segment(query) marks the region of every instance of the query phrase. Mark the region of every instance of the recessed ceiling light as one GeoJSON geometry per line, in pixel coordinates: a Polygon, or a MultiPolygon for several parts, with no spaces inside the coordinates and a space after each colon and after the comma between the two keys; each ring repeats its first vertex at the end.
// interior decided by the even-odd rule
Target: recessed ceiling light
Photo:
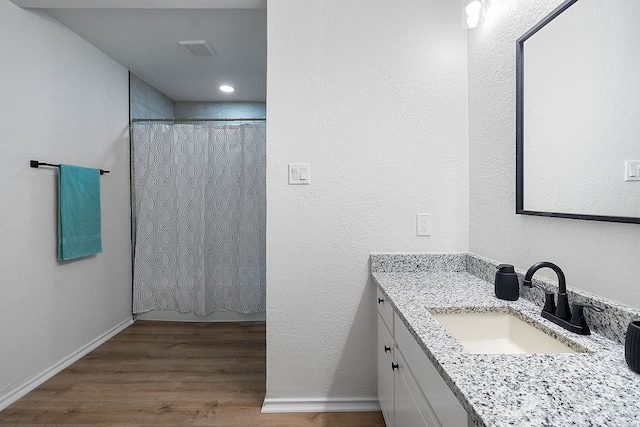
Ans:
{"type": "Polygon", "coordinates": [[[218,88],[222,91],[225,92],[230,93],[235,91],[235,88],[231,86],[227,85],[222,85],[218,88]]]}

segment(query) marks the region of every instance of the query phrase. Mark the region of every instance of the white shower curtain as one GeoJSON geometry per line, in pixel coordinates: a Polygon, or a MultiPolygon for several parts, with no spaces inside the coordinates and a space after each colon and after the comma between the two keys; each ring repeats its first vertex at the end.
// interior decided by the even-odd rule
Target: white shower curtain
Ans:
{"type": "Polygon", "coordinates": [[[264,124],[221,125],[207,124],[155,124],[149,125],[135,124],[132,129],[134,152],[135,198],[134,313],[155,310],[172,310],[203,315],[219,311],[254,313],[265,311],[265,230],[266,226],[265,149],[266,129],[264,124]]]}

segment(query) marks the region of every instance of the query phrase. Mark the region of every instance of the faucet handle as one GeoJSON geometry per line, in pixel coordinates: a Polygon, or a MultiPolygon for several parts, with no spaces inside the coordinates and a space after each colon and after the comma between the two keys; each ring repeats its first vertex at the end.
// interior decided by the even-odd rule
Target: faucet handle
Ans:
{"type": "Polygon", "coordinates": [[[545,294],[545,303],[543,309],[544,312],[555,313],[556,310],[555,297],[553,292],[547,290],[538,284],[534,284],[531,280],[524,278],[522,285],[528,287],[532,289],[535,288],[542,290],[545,294]]]}
{"type": "Polygon", "coordinates": [[[605,310],[590,304],[574,303],[572,305],[573,310],[573,314],[570,321],[571,324],[578,326],[588,331],[589,328],[584,317],[584,313],[583,312],[584,308],[588,308],[593,310],[597,312],[602,312],[605,310]]]}
{"type": "Polygon", "coordinates": [[[545,303],[543,309],[543,311],[550,313],[555,313],[556,309],[555,298],[554,292],[547,290],[541,286],[537,284],[533,284],[530,280],[523,280],[523,286],[526,286],[532,289],[535,288],[542,290],[545,294],[545,303]]]}
{"type": "Polygon", "coordinates": [[[580,310],[579,307],[592,309],[593,310],[597,312],[604,312],[604,309],[593,305],[592,304],[578,303],[573,303],[572,305],[574,309],[576,309],[580,310]]]}
{"type": "Polygon", "coordinates": [[[553,313],[555,313],[556,310],[555,297],[554,293],[541,288],[545,293],[545,303],[543,309],[544,312],[553,313]]]}

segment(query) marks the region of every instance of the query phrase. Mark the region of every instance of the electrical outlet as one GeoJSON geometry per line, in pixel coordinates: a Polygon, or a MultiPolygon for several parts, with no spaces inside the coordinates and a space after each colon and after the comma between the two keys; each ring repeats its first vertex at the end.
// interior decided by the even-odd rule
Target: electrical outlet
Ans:
{"type": "Polygon", "coordinates": [[[417,214],[417,236],[430,236],[432,231],[432,221],[431,214],[417,214]]]}

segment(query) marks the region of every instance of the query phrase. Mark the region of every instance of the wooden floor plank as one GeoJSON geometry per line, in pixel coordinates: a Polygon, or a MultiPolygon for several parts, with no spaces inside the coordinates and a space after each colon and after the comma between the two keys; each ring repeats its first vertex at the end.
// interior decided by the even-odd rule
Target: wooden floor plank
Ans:
{"type": "Polygon", "coordinates": [[[300,426],[325,427],[385,427],[380,412],[347,413],[261,414],[260,410],[265,393],[266,371],[266,333],[264,323],[243,324],[231,323],[189,323],[139,321],[122,332],[0,413],[0,426],[166,426],[277,427],[300,426]]]}

